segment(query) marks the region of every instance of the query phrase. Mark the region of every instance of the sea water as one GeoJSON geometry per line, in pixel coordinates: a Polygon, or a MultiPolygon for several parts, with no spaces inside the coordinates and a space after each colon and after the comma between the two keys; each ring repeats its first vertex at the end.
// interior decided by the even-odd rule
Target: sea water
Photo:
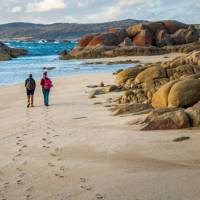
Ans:
{"type": "Polygon", "coordinates": [[[101,64],[95,65],[97,64],[85,64],[84,60],[60,60],[58,54],[63,50],[70,50],[75,47],[75,42],[42,42],[44,41],[27,42],[12,41],[4,43],[11,47],[24,48],[28,50],[28,55],[20,57],[7,61],[0,61],[0,85],[10,85],[23,82],[27,78],[28,74],[32,73],[35,79],[39,79],[44,71],[43,67],[47,68],[51,67],[55,69],[48,71],[50,77],[55,77],[67,75],[84,73],[99,72],[113,71],[128,65],[121,65],[116,64],[112,65],[101,64]]]}

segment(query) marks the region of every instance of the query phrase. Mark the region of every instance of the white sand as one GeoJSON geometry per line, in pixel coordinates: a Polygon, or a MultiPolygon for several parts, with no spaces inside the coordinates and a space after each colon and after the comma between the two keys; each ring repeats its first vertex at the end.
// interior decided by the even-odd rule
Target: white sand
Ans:
{"type": "Polygon", "coordinates": [[[128,61],[130,61],[130,60],[134,62],[135,61],[140,61],[142,63],[152,63],[162,61],[168,61],[184,54],[180,53],[171,53],[169,54],[160,55],[152,56],[122,56],[110,58],[103,58],[89,59],[85,59],[84,62],[90,64],[92,64],[98,62],[108,63],[111,62],[128,61]]]}
{"type": "Polygon", "coordinates": [[[38,86],[36,94],[35,108],[26,109],[26,98],[23,84],[12,86],[0,87],[0,200],[27,200],[31,199],[38,200],[93,200],[97,199],[120,200],[200,200],[200,147],[199,143],[200,135],[200,130],[161,131],[141,132],[125,123],[134,117],[130,116],[126,117],[114,117],[101,105],[94,105],[93,102],[103,102],[107,98],[116,94],[99,95],[96,99],[88,99],[85,93],[86,85],[99,83],[103,80],[107,83],[111,83],[113,78],[109,73],[99,73],[97,74],[89,74],[69,76],[55,79],[51,95],[51,106],[47,108],[43,106],[40,88],[38,86]],[[177,136],[191,136],[190,140],[178,143],[171,142],[177,136]]]}

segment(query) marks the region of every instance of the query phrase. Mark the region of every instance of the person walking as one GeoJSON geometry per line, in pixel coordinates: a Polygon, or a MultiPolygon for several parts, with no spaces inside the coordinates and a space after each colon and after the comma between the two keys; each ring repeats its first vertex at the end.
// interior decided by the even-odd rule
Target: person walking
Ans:
{"type": "Polygon", "coordinates": [[[44,104],[45,106],[49,106],[49,96],[50,90],[53,85],[52,86],[52,81],[50,79],[49,77],[48,79],[47,72],[44,72],[43,74],[43,78],[41,79],[41,83],[40,83],[42,87],[42,90],[44,98],[44,104]]]}
{"type": "Polygon", "coordinates": [[[27,104],[27,108],[31,107],[29,106],[34,107],[34,94],[36,86],[36,83],[34,79],[33,78],[32,74],[29,74],[29,78],[26,79],[25,84],[26,91],[27,95],[27,99],[28,103],[27,104]]]}

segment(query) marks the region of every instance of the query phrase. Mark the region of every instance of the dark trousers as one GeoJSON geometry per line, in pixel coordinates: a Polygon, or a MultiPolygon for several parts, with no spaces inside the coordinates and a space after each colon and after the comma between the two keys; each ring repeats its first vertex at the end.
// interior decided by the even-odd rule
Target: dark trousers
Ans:
{"type": "Polygon", "coordinates": [[[48,90],[44,88],[42,88],[42,90],[44,98],[44,105],[48,106],[49,104],[49,96],[50,90],[48,90]]]}

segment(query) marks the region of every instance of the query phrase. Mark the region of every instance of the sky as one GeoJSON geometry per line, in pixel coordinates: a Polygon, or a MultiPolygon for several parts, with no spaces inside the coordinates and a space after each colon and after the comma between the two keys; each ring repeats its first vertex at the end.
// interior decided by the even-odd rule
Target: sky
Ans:
{"type": "Polygon", "coordinates": [[[200,23],[200,0],[0,0],[0,24],[12,22],[29,22],[47,24],[60,22],[73,23],[95,23],[119,20],[128,19],[151,20],[153,21],[167,19],[173,19],[181,21],[187,23],[200,23]]]}

